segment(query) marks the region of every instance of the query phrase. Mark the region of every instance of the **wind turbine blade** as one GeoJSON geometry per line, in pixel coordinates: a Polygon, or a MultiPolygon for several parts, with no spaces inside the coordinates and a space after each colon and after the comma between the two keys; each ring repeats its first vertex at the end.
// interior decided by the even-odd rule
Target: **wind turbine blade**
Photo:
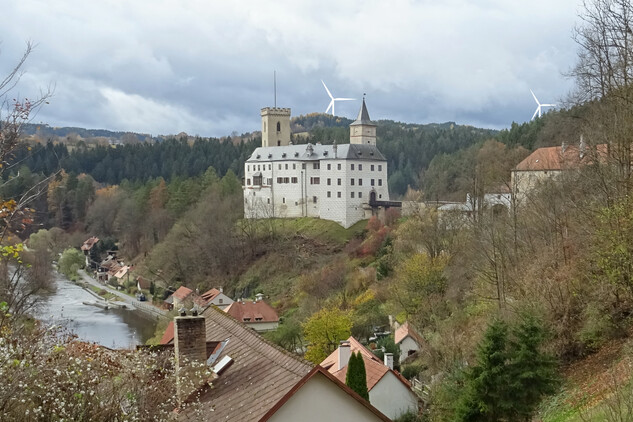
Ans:
{"type": "Polygon", "coordinates": [[[538,114],[539,114],[540,109],[540,105],[535,111],[531,119],[532,120],[534,120],[537,115],[538,114]]]}
{"type": "Polygon", "coordinates": [[[558,105],[556,104],[541,104],[541,107],[555,107],[558,105]]]}
{"type": "Polygon", "coordinates": [[[539,105],[540,107],[540,104],[537,98],[531,89],[530,90],[530,91],[534,99],[538,106],[539,105]]]}
{"type": "Polygon", "coordinates": [[[336,98],[333,100],[340,101],[345,101],[356,100],[353,98],[336,98]]]}
{"type": "Polygon", "coordinates": [[[322,83],[327,93],[332,100],[334,99],[332,94],[331,94],[329,90],[325,84],[323,80],[322,79],[322,83]]]}
{"type": "Polygon", "coordinates": [[[331,108],[332,108],[334,104],[334,100],[332,100],[329,104],[325,112],[327,114],[331,108]]]}

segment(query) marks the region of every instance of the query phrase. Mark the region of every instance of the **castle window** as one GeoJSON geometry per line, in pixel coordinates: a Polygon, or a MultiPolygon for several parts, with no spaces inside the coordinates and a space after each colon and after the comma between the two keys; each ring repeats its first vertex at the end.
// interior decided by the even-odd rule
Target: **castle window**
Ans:
{"type": "Polygon", "coordinates": [[[340,196],[342,196],[340,191],[338,192],[337,193],[337,197],[340,198],[342,197],[340,196]]]}
{"type": "Polygon", "coordinates": [[[285,170],[288,170],[288,165],[286,162],[285,166],[285,170]]]}
{"type": "MultiPolygon", "coordinates": [[[[270,198],[267,198],[267,204],[270,204],[270,198]]],[[[221,299],[220,300],[221,302],[221,299]]]]}
{"type": "Polygon", "coordinates": [[[337,164],[337,169],[340,170],[341,170],[341,164],[339,164],[341,163],[337,164]]]}
{"type": "Polygon", "coordinates": [[[283,184],[283,179],[282,177],[278,177],[277,179],[277,183],[281,184],[282,182],[283,184]]]}
{"type": "Polygon", "coordinates": [[[354,198],[355,196],[355,192],[351,192],[351,198],[354,198]]]}
{"type": "Polygon", "coordinates": [[[351,170],[354,170],[354,165],[352,162],[351,166],[351,170]]]}
{"type": "Polygon", "coordinates": [[[282,198],[282,203],[284,203],[285,205],[286,200],[285,202],[285,197],[282,198]]]}
{"type": "Polygon", "coordinates": [[[370,168],[371,171],[374,171],[374,165],[371,165],[370,168]]]}
{"type": "Polygon", "coordinates": [[[361,186],[362,186],[362,178],[359,178],[358,181],[358,185],[361,186]]]}
{"type": "Polygon", "coordinates": [[[269,186],[272,185],[273,178],[272,180],[272,178],[268,178],[267,181],[267,183],[269,186]]]}
{"type": "Polygon", "coordinates": [[[247,185],[250,185],[251,184],[251,180],[249,177],[247,180],[247,185]]]}
{"type": "Polygon", "coordinates": [[[382,179],[378,179],[378,186],[382,186],[382,179]]]}
{"type": "Polygon", "coordinates": [[[371,179],[370,181],[370,185],[373,186],[375,185],[375,179],[371,179]]]}
{"type": "Polygon", "coordinates": [[[339,178],[337,180],[337,185],[341,186],[340,185],[342,184],[342,180],[343,179],[339,178]]]}
{"type": "Polygon", "coordinates": [[[250,167],[251,166],[247,165],[247,171],[250,171],[250,167]]]}
{"type": "Polygon", "coordinates": [[[281,127],[280,122],[277,122],[277,132],[280,132],[281,131],[281,127]]]}
{"type": "Polygon", "coordinates": [[[291,182],[295,184],[299,182],[298,181],[297,177],[292,177],[291,180],[291,182]]]}
{"type": "Polygon", "coordinates": [[[315,162],[314,164],[313,162],[313,169],[320,169],[320,164],[319,162],[315,162]]]}
{"type": "Polygon", "coordinates": [[[313,203],[317,203],[317,198],[318,200],[317,196],[313,196],[313,203]]]}
{"type": "Polygon", "coordinates": [[[278,170],[281,170],[282,169],[282,165],[280,164],[278,164],[278,170]]]}
{"type": "Polygon", "coordinates": [[[296,170],[296,165],[294,162],[292,166],[294,171],[295,168],[296,170]]]}
{"type": "Polygon", "coordinates": [[[284,177],[284,183],[289,183],[290,181],[289,177],[284,177]]]}
{"type": "Polygon", "coordinates": [[[266,132],[266,122],[264,122],[264,132],[266,132]]]}
{"type": "Polygon", "coordinates": [[[260,171],[261,170],[260,165],[257,165],[257,170],[260,171]]]}
{"type": "Polygon", "coordinates": [[[279,140],[278,139],[277,146],[281,146],[281,141],[279,140]]]}
{"type": "Polygon", "coordinates": [[[331,180],[329,177],[327,180],[327,184],[328,186],[331,185],[331,180]]]}
{"type": "Polygon", "coordinates": [[[261,186],[262,184],[262,178],[261,174],[257,176],[254,176],[253,179],[253,184],[257,186],[261,186]]]}
{"type": "Polygon", "coordinates": [[[302,163],[302,169],[306,169],[306,163],[302,163]]]}
{"type": "Polygon", "coordinates": [[[350,181],[350,183],[353,187],[355,184],[355,180],[353,177],[350,181]]]}
{"type": "Polygon", "coordinates": [[[327,166],[327,170],[331,170],[331,164],[328,163],[327,166]]]}
{"type": "Polygon", "coordinates": [[[327,191],[327,197],[330,198],[331,196],[331,191],[327,191]]]}
{"type": "Polygon", "coordinates": [[[311,177],[310,179],[310,183],[313,184],[320,184],[320,177],[311,177]]]}
{"type": "Polygon", "coordinates": [[[358,198],[362,198],[362,192],[358,192],[358,198]]]}
{"type": "Polygon", "coordinates": [[[362,171],[362,164],[359,164],[358,166],[358,170],[361,171],[362,171]]]}
{"type": "Polygon", "coordinates": [[[268,166],[268,170],[272,170],[272,164],[269,164],[268,166]]]}
{"type": "Polygon", "coordinates": [[[382,165],[378,165],[378,171],[382,171],[382,165]]]}

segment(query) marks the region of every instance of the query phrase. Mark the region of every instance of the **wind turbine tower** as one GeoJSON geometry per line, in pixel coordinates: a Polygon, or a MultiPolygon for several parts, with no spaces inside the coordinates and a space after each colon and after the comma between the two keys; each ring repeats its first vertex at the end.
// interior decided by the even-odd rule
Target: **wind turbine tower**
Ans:
{"type": "Polygon", "coordinates": [[[345,101],[356,100],[353,98],[334,98],[333,96],[325,84],[323,80],[322,79],[322,83],[327,93],[331,100],[325,112],[327,114],[331,108],[332,112],[332,116],[336,115],[335,114],[335,102],[338,101],[345,101]]]}
{"type": "Polygon", "coordinates": [[[545,107],[556,107],[556,104],[541,104],[537,98],[532,90],[530,90],[531,93],[537,105],[537,107],[531,119],[533,121],[538,114],[539,119],[542,115],[542,108],[545,107]]]}

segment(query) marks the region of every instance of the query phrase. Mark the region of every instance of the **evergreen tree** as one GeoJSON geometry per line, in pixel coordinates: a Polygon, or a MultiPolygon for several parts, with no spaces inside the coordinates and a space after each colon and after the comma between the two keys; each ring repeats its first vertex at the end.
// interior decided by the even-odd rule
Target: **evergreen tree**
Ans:
{"type": "Polygon", "coordinates": [[[366,372],[364,362],[360,352],[352,353],[349,360],[346,377],[346,385],[348,386],[366,400],[369,401],[369,396],[367,387],[366,372]]]}

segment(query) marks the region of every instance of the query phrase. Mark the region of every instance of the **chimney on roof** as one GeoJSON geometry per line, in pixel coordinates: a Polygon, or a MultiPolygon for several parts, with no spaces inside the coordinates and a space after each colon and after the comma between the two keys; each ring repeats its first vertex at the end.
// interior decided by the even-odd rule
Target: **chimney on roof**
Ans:
{"type": "Polygon", "coordinates": [[[260,293],[256,294],[256,302],[258,302],[262,300],[264,295],[262,294],[264,293],[260,293]]]}
{"type": "Polygon", "coordinates": [[[389,353],[385,352],[384,355],[384,363],[389,369],[393,370],[393,353],[389,353]]]}
{"type": "Polygon", "coordinates": [[[561,146],[561,152],[564,154],[567,148],[567,144],[565,140],[563,140],[561,146]]]}
{"type": "Polygon", "coordinates": [[[219,290],[220,293],[223,293],[223,287],[220,287],[219,290]]]}
{"type": "Polygon", "coordinates": [[[350,342],[346,340],[345,341],[341,341],[338,350],[338,366],[337,370],[341,369],[348,365],[351,354],[350,342]]]}
{"type": "Polygon", "coordinates": [[[174,348],[176,364],[177,384],[177,393],[179,401],[184,401],[199,385],[197,378],[200,378],[202,366],[206,361],[206,332],[205,317],[196,315],[190,316],[179,316],[174,319],[174,348]]]}

